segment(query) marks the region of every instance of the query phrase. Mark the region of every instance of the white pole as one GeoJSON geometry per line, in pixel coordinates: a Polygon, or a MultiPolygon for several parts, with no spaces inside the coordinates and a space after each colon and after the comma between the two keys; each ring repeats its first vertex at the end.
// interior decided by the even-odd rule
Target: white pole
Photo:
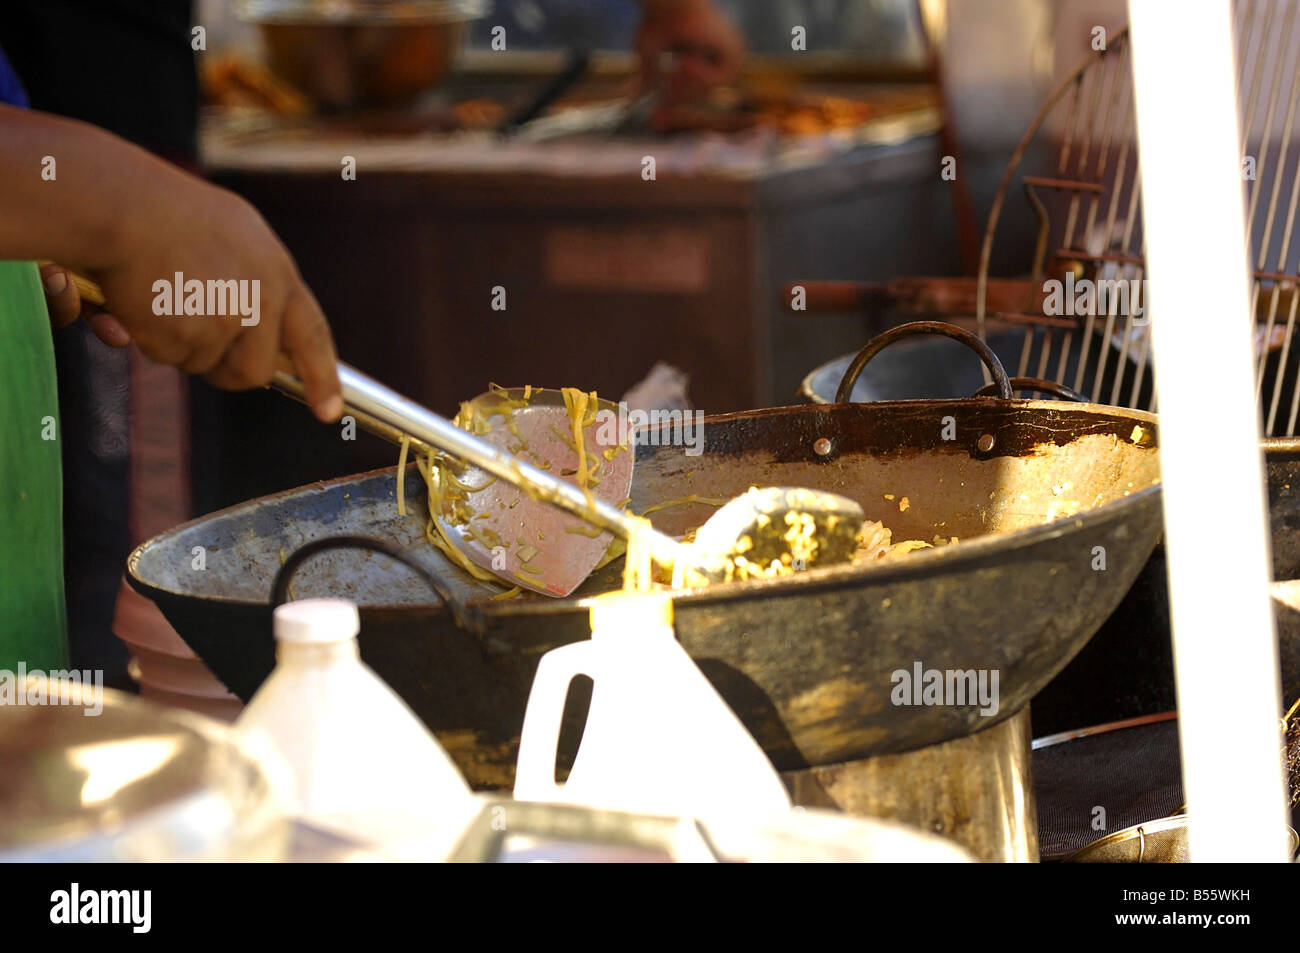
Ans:
{"type": "Polygon", "coordinates": [[[1250,301],[1234,58],[1234,29],[1229,0],[1129,0],[1147,262],[1155,311],[1151,327],[1158,395],[1166,531],[1184,784],[1191,817],[1190,848],[1193,861],[1284,861],[1286,804],[1281,752],[1279,670],[1268,585],[1270,553],[1253,376],[1250,301]]]}

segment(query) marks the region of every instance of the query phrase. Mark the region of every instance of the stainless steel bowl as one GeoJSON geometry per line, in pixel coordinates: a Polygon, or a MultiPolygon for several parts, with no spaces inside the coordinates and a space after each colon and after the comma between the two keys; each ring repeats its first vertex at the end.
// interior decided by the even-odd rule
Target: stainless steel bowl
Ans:
{"type": "Polygon", "coordinates": [[[0,862],[25,861],[97,862],[106,861],[226,861],[279,860],[285,856],[289,831],[275,787],[264,772],[260,756],[256,761],[225,727],[195,715],[154,705],[120,692],[69,687],[46,681],[41,704],[0,705],[0,862]]]}
{"type": "Polygon", "coordinates": [[[237,16],[259,25],[266,49],[268,66],[277,76],[309,98],[320,109],[339,110],[400,105],[436,87],[452,68],[463,41],[466,24],[481,16],[486,8],[482,0],[241,0],[236,5],[237,16]]]}

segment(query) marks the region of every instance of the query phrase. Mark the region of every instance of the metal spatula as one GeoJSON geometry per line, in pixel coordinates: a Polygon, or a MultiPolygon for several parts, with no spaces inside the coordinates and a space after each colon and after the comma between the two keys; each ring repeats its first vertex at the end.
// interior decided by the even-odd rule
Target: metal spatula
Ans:
{"type": "MultiPolygon", "coordinates": [[[[498,416],[516,418],[513,425],[491,427],[483,437],[472,434],[400,395],[341,361],[338,368],[345,404],[361,424],[393,440],[407,434],[426,454],[431,446],[464,461],[482,473],[464,472],[458,482],[480,489],[472,493],[474,511],[448,539],[479,565],[511,582],[556,597],[567,596],[586,578],[608,549],[608,537],[566,532],[573,523],[550,510],[561,509],[590,525],[627,539],[636,531],[635,517],[621,510],[633,477],[632,450],[610,453],[591,498],[564,477],[566,459],[576,468],[577,455],[562,437],[558,447],[550,438],[566,433],[569,415],[547,395],[530,414],[515,408],[498,416]],[[474,530],[477,514],[494,523],[494,537],[474,530]],[[498,546],[524,562],[502,566],[498,546]],[[561,473],[556,476],[515,453],[555,469],[557,462],[561,473]],[[489,475],[511,488],[487,485],[489,475]]],[[[750,564],[754,555],[797,551],[802,569],[850,559],[864,518],[859,504],[835,494],[798,488],[766,487],[730,501],[699,529],[696,545],[684,544],[652,529],[644,537],[654,560],[697,584],[746,576],[736,568],[750,564]]],[[[302,382],[282,369],[272,386],[301,400],[302,382]]],[[[613,448],[597,423],[583,431],[602,458],[613,448]]],[[[479,400],[502,402],[502,395],[494,393],[479,400]]],[[[504,395],[522,397],[519,390],[504,395]]]]}
{"type": "MultiPolygon", "coordinates": [[[[475,514],[485,513],[483,520],[471,519],[463,526],[451,526],[446,513],[434,514],[449,531],[447,539],[477,564],[505,580],[557,598],[569,595],[590,573],[607,551],[611,533],[626,540],[633,531],[634,518],[617,507],[627,499],[632,477],[632,450],[609,454],[612,459],[604,461],[604,451],[613,449],[601,438],[599,424],[587,427],[583,435],[601,449],[600,483],[592,489],[591,499],[562,471],[576,468],[577,454],[555,434],[571,432],[569,418],[558,392],[542,392],[535,409],[513,409],[514,424],[493,426],[486,435],[475,435],[408,399],[341,361],[338,368],[344,403],[359,425],[399,444],[405,434],[423,454],[439,449],[470,466],[454,478],[469,487],[484,487],[494,476],[496,483],[470,495],[475,514]],[[565,530],[585,524],[604,531],[595,537],[565,530]],[[474,523],[490,521],[494,533],[479,532],[474,523]],[[506,550],[504,567],[498,545],[506,550]],[[509,452],[518,447],[524,456],[509,452]]],[[[654,530],[645,536],[656,562],[668,567],[683,561],[717,573],[717,560],[654,530]]],[[[282,368],[271,385],[296,399],[303,399],[302,382],[282,368]]],[[[477,398],[478,402],[502,401],[496,393],[477,398]]]]}
{"type": "MultiPolygon", "coordinates": [[[[478,565],[519,586],[549,595],[567,596],[603,561],[615,537],[558,508],[533,500],[524,490],[475,466],[456,467],[453,460],[442,464],[458,484],[469,488],[461,502],[446,501],[434,515],[445,539],[478,565]]],[[[468,403],[484,441],[528,462],[563,481],[576,484],[579,460],[572,433],[572,422],[560,390],[502,389],[483,394],[468,403]]],[[[588,462],[595,469],[590,487],[594,498],[618,508],[627,504],[632,483],[635,447],[618,444],[617,428],[606,425],[608,420],[618,421],[616,404],[601,399],[595,408],[601,416],[582,430],[588,462]]]]}

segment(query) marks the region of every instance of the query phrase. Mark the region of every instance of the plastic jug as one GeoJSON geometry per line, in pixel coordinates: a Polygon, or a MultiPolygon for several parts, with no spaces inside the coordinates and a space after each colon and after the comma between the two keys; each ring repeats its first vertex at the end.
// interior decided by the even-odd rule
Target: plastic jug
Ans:
{"type": "Polygon", "coordinates": [[[408,706],[359,658],[359,617],[355,605],[345,600],[311,599],[279,606],[273,615],[278,664],[236,722],[236,728],[277,750],[291,779],[294,814],[310,822],[373,845],[419,844],[434,852],[450,848],[480,806],[451,758],[408,706]]]}
{"type": "Polygon", "coordinates": [[[590,609],[592,639],[551,650],[540,661],[528,702],[521,737],[514,794],[517,799],[578,804],[599,808],[663,815],[697,817],[750,815],[764,816],[789,810],[790,802],[783,782],[757,743],[675,638],[670,594],[616,592],[595,598],[590,609]],[[567,783],[555,782],[555,765],[562,715],[571,680],[581,673],[593,679],[592,697],[584,733],[567,783]]]}

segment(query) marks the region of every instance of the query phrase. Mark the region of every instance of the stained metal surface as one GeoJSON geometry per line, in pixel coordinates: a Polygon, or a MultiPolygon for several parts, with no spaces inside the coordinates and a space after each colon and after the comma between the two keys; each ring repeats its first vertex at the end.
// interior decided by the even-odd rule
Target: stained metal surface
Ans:
{"type": "MultiPolygon", "coordinates": [[[[1034,701],[1035,732],[1047,733],[1168,710],[1175,704],[1166,568],[1163,547],[1158,546],[1123,601],[1089,644],[1034,701]]],[[[1267,472],[1274,579],[1272,593],[1277,624],[1284,698],[1300,697],[1300,438],[1271,438],[1262,442],[1267,472]]],[[[978,364],[968,352],[950,341],[935,339],[914,339],[897,343],[869,365],[855,384],[854,397],[863,400],[885,400],[911,393],[931,394],[937,387],[958,394],[963,387],[977,387],[978,364]]],[[[806,377],[800,396],[818,403],[830,403],[853,355],[844,355],[817,368],[806,377]]],[[[1015,342],[1004,333],[990,336],[993,349],[1005,363],[1015,342]]]]}
{"type": "MultiPolygon", "coordinates": [[[[1159,544],[1120,606],[1086,647],[1034,701],[1035,726],[1039,733],[1168,710],[1176,706],[1165,553],[1159,544]]],[[[1274,580],[1270,589],[1276,623],[1283,700],[1300,697],[1300,439],[1276,438],[1261,442],[1265,458],[1274,580]]]]}
{"type": "Polygon", "coordinates": [[[1039,859],[1030,748],[1029,714],[1026,710],[986,730],[915,751],[790,772],[783,776],[797,805],[838,808],[848,813],[889,819],[953,839],[985,862],[1033,862],[1039,859]]]}
{"type": "MultiPolygon", "coordinates": [[[[1158,443],[1154,418],[1140,412],[1039,401],[955,400],[782,408],[706,418],[704,453],[690,457],[683,447],[638,445],[632,509],[687,496],[731,497],[756,484],[805,486],[844,494],[893,530],[895,540],[959,537],[960,544],[916,552],[892,564],[814,569],[792,576],[682,592],[675,601],[679,639],[782,771],[851,761],[959,738],[1015,714],[1066,664],[1114,609],[1151,553],[1160,527],[1158,443]],[[891,673],[919,662],[933,669],[997,669],[1000,680],[999,711],[990,719],[973,706],[893,705],[891,673]]],[[[313,538],[346,533],[382,536],[410,551],[480,613],[477,632],[458,628],[415,576],[386,558],[342,550],[320,555],[295,577],[294,596],[341,596],[362,605],[362,656],[431,726],[476,787],[509,786],[527,692],[540,654],[589,634],[581,599],[487,601],[494,589],[466,577],[423,541],[424,489],[414,470],[407,474],[408,517],[395,514],[393,470],[304,487],[207,516],[141,545],[128,562],[132,585],[156,602],[177,630],[231,690],[247,699],[273,666],[268,593],[284,555],[313,538]],[[195,568],[198,546],[204,547],[205,568],[195,568]]],[[[658,511],[652,521],[668,534],[702,524],[713,509],[693,504],[658,511]]],[[[589,596],[618,586],[617,563],[595,574],[575,595],[589,596]]]]}

